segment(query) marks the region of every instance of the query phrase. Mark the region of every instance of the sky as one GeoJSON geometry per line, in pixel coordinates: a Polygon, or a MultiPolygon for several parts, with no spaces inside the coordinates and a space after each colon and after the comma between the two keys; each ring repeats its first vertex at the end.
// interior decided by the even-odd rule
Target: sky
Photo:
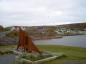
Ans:
{"type": "Polygon", "coordinates": [[[86,22],[86,0],[0,0],[0,25],[7,26],[17,25],[28,26],[33,26],[48,25],[55,25],[64,24],[75,23],[86,22]]]}

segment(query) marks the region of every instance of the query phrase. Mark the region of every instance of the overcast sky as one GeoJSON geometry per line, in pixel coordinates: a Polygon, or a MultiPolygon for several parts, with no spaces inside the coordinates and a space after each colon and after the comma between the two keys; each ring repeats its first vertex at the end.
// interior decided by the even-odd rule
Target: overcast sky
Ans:
{"type": "Polygon", "coordinates": [[[0,0],[0,24],[6,26],[18,25],[29,26],[45,25],[53,25],[64,24],[73,23],[86,22],[86,0],[0,0]]]}

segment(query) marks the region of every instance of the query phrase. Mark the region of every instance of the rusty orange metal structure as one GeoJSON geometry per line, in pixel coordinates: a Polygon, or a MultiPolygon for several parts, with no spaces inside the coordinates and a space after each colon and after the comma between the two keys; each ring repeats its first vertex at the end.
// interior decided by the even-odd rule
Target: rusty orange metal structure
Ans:
{"type": "Polygon", "coordinates": [[[32,37],[29,37],[26,31],[22,30],[22,28],[18,26],[14,28],[18,29],[19,33],[18,31],[19,35],[19,42],[17,47],[17,51],[19,48],[25,51],[30,53],[35,52],[41,53],[37,47],[33,42],[31,38],[32,37]]]}

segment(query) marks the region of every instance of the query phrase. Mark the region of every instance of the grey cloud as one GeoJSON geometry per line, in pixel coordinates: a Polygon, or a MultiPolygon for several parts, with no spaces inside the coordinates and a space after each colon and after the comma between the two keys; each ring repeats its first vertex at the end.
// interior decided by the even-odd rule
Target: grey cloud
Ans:
{"type": "Polygon", "coordinates": [[[15,24],[19,25],[17,24],[22,25],[39,25],[48,24],[46,25],[51,24],[60,24],[64,23],[79,22],[86,21],[86,11],[85,13],[86,9],[86,1],[84,0],[4,0],[0,1],[0,23],[3,25],[15,25],[13,24],[17,25],[15,24]]]}

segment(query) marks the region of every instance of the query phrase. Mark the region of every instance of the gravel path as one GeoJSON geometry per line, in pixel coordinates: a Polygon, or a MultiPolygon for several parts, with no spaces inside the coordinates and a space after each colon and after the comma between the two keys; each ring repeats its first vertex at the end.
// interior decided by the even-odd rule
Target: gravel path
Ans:
{"type": "Polygon", "coordinates": [[[15,55],[11,54],[9,55],[4,55],[0,56],[0,64],[13,64],[13,63],[15,60],[15,55]]]}
{"type": "MultiPolygon", "coordinates": [[[[12,64],[15,60],[15,55],[11,54],[9,55],[4,55],[0,56],[0,64],[12,64]]],[[[66,60],[65,59],[64,64],[86,64],[86,60],[66,60]]]]}

